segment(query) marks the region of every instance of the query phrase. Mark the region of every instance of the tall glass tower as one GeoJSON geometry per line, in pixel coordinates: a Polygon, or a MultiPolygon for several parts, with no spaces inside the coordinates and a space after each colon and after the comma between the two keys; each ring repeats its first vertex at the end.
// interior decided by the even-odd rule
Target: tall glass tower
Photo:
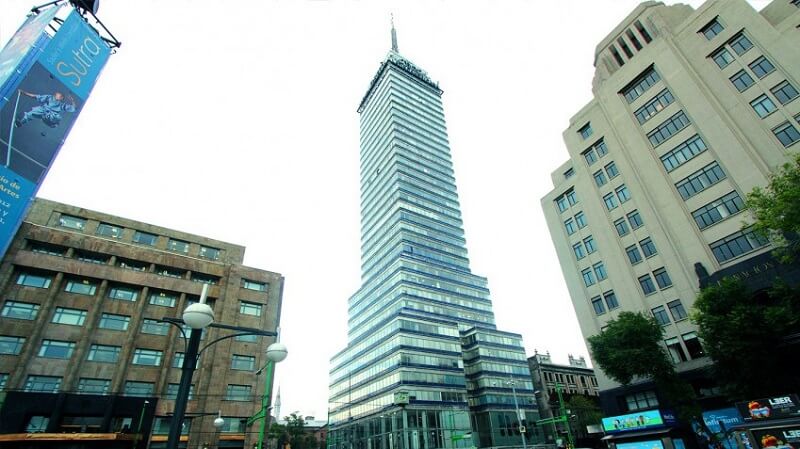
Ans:
{"type": "Polygon", "coordinates": [[[349,299],[348,346],[331,359],[329,407],[329,449],[425,449],[455,447],[520,445],[541,440],[531,428],[520,434],[520,419],[538,420],[529,370],[520,335],[496,330],[486,278],[473,274],[470,269],[441,99],[442,91],[426,72],[398,53],[396,33],[392,26],[392,48],[380,66],[360,104],[361,243],[362,287],[349,299]]]}

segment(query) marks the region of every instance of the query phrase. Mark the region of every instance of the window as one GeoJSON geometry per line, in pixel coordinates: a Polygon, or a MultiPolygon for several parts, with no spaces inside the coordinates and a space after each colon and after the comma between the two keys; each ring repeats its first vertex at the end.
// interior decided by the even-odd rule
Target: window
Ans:
{"type": "Polygon", "coordinates": [[[225,400],[238,401],[247,401],[251,400],[250,396],[252,387],[249,385],[242,385],[228,384],[227,386],[225,400]]]}
{"type": "Polygon", "coordinates": [[[638,278],[639,283],[642,290],[645,295],[649,295],[655,293],[656,289],[652,279],[649,273],[638,278]]]}
{"type": "Polygon", "coordinates": [[[584,213],[582,212],[578,212],[574,217],[578,226],[579,230],[580,229],[584,228],[587,224],[584,213]]]}
{"type": "Polygon", "coordinates": [[[76,250],[75,253],[75,258],[81,261],[89,263],[100,264],[107,264],[111,257],[108,255],[86,251],[76,250]]]}
{"type": "Polygon", "coordinates": [[[749,103],[759,117],[763,118],[770,114],[776,110],[776,106],[769,97],[765,93],[749,103]]]}
{"type": "Polygon", "coordinates": [[[138,298],[138,289],[131,287],[117,285],[113,286],[109,289],[108,297],[112,299],[135,302],[138,298]]]}
{"type": "Polygon", "coordinates": [[[726,178],[726,175],[717,162],[715,161],[690,175],[677,183],[676,187],[679,193],[684,200],[690,198],[698,193],[703,191],[709,187],[726,178]]]}
{"type": "Polygon", "coordinates": [[[81,378],[80,377],[78,384],[78,394],[107,395],[109,391],[111,382],[110,379],[81,378]]]}
{"type": "Polygon", "coordinates": [[[21,285],[30,287],[43,288],[49,288],[49,287],[53,278],[48,275],[42,274],[37,274],[24,272],[20,273],[17,279],[17,285],[21,285]]]}
{"type": "Polygon", "coordinates": [[[200,257],[212,260],[219,260],[221,250],[213,247],[201,246],[200,249],[200,254],[199,252],[200,257]]]}
{"type": "Polygon", "coordinates": [[[65,291],[76,294],[91,296],[95,294],[98,285],[87,279],[83,279],[81,280],[68,280],[65,287],[65,291]]]}
{"type": "Polygon", "coordinates": [[[220,278],[213,275],[196,272],[192,272],[190,278],[191,281],[201,283],[205,283],[211,285],[218,285],[220,278]]]}
{"type": "Polygon", "coordinates": [[[617,232],[620,237],[628,234],[629,232],[629,228],[627,223],[624,218],[620,218],[614,222],[614,225],[617,232]]]}
{"type": "Polygon", "coordinates": [[[632,43],[636,49],[638,51],[642,49],[643,48],[641,44],[630,29],[625,31],[628,38],[632,43]]]}
{"type": "Polygon", "coordinates": [[[665,344],[672,359],[674,363],[679,363],[687,361],[688,359],[686,354],[682,347],[678,338],[676,337],[665,340],[665,344]]]}
{"type": "Polygon", "coordinates": [[[629,59],[634,56],[633,55],[633,54],[622,37],[617,38],[617,42],[624,52],[629,59]]]}
{"type": "Polygon", "coordinates": [[[239,335],[233,338],[235,339],[233,340],[241,342],[254,343],[259,341],[259,335],[239,335]]]}
{"type": "Polygon", "coordinates": [[[163,335],[167,335],[169,331],[169,327],[168,323],[157,321],[159,320],[148,319],[144,319],[141,326],[141,333],[146,334],[163,335]]]}
{"type": "MultiPolygon", "coordinates": [[[[155,417],[153,424],[153,429],[152,433],[155,435],[168,435],[171,422],[171,417],[155,417]]],[[[186,418],[181,425],[181,435],[188,435],[192,424],[192,419],[186,418]]]]}
{"type": "Polygon", "coordinates": [[[9,374],[5,373],[0,373],[0,391],[4,390],[6,384],[9,376],[9,374]]]}
{"type": "Polygon", "coordinates": [[[225,433],[244,433],[247,428],[246,424],[248,419],[243,417],[223,416],[225,423],[220,429],[220,432],[225,433]]]}
{"type": "Polygon", "coordinates": [[[738,72],[731,77],[730,80],[739,92],[743,92],[753,85],[754,81],[752,77],[743,69],[738,72]]]}
{"type": "Polygon", "coordinates": [[[261,316],[262,310],[262,305],[260,304],[244,301],[240,301],[240,306],[239,313],[247,315],[257,316],[261,316]]]}
{"type": "Polygon", "coordinates": [[[190,243],[188,242],[170,238],[168,241],[167,248],[170,251],[186,254],[189,252],[190,243]]]}
{"type": "Polygon", "coordinates": [[[710,245],[712,252],[719,263],[723,263],[741,255],[755,250],[766,245],[768,240],[751,229],[737,232],[715,242],[710,245]]]}
{"type": "Polygon", "coordinates": [[[7,355],[19,355],[23,346],[25,342],[25,337],[8,336],[0,335],[0,354],[7,355]]]}
{"type": "Polygon", "coordinates": [[[738,33],[734,38],[733,37],[729,43],[730,46],[738,56],[742,56],[746,52],[754,46],[749,39],[742,33],[738,33]]]}
{"type": "Polygon", "coordinates": [[[573,251],[577,260],[579,260],[585,257],[586,256],[583,245],[581,242],[579,242],[573,245],[573,251]]]}
{"type": "Polygon", "coordinates": [[[665,268],[661,267],[653,272],[656,282],[658,286],[662,290],[672,286],[672,282],[665,268]]]}
{"type": "Polygon", "coordinates": [[[103,313],[100,320],[99,327],[103,329],[108,329],[112,330],[125,331],[129,328],[130,318],[129,316],[106,313],[103,313]]]}
{"type": "Polygon", "coordinates": [[[592,298],[591,301],[595,314],[599,316],[605,313],[605,309],[602,298],[599,296],[592,298]]]}
{"type": "Polygon", "coordinates": [[[652,40],[652,38],[645,28],[643,26],[640,21],[636,21],[635,24],[634,24],[637,30],[642,36],[646,43],[650,43],[652,40]]]}
{"type": "Polygon", "coordinates": [[[25,433],[40,433],[45,432],[49,424],[49,416],[40,416],[31,416],[25,429],[25,433]]]}
{"type": "Polygon", "coordinates": [[[606,145],[603,139],[598,140],[593,146],[597,154],[600,158],[604,157],[608,152],[607,146],[606,145]]]}
{"type": "Polygon", "coordinates": [[[57,307],[52,318],[51,322],[54,323],[78,326],[82,326],[84,323],[87,316],[87,311],[85,310],[57,307]]]}
{"type": "Polygon", "coordinates": [[[771,91],[773,94],[781,104],[787,104],[798,96],[798,92],[788,81],[784,80],[784,81],[780,83],[771,89],[771,91]]]}
{"type": "MultiPolygon", "coordinates": [[[[178,383],[169,383],[166,390],[165,399],[176,400],[180,384],[178,383]]],[[[188,399],[190,400],[194,399],[194,390],[195,384],[190,384],[188,399]]]]}
{"type": "Polygon", "coordinates": [[[15,301],[7,300],[0,312],[1,317],[26,320],[33,320],[37,317],[40,306],[39,304],[15,301]]]}
{"type": "Polygon", "coordinates": [[[236,370],[254,371],[255,365],[256,361],[254,356],[249,356],[243,355],[233,354],[231,362],[231,369],[236,370]]]}
{"type": "Polygon", "coordinates": [[[678,112],[663,122],[650,132],[647,136],[651,144],[656,147],[689,125],[690,121],[683,111],[678,112]]]}
{"type": "Polygon", "coordinates": [[[29,247],[30,251],[37,253],[63,257],[66,255],[67,249],[68,248],[48,243],[33,241],[29,241],[29,247]]]}
{"type": "Polygon", "coordinates": [[[712,54],[711,57],[718,66],[721,69],[725,68],[729,64],[734,61],[734,58],[726,48],[721,48],[721,49],[712,54]]]}
{"type": "MultiPolygon", "coordinates": [[[[246,279],[241,279],[241,287],[246,289],[264,292],[267,291],[268,284],[260,282],[250,280],[246,279]]],[[[570,200],[570,204],[574,204],[574,202],[570,200]]]]}
{"type": "Polygon", "coordinates": [[[648,258],[658,253],[657,252],[656,248],[650,237],[647,237],[639,242],[639,244],[645,257],[648,258]]]}
{"type": "Polygon", "coordinates": [[[753,72],[759,79],[763,78],[770,73],[775,69],[771,62],[763,56],[761,56],[748,65],[753,72]]]}
{"type": "Polygon", "coordinates": [[[569,207],[566,200],[566,197],[562,195],[563,196],[559,196],[555,201],[558,208],[560,212],[563,212],[569,207]]]}
{"type": "Polygon", "coordinates": [[[117,258],[117,267],[138,271],[142,271],[143,272],[148,270],[149,264],[143,262],[127,259],[121,258],[117,258]]]}
{"type": "Polygon", "coordinates": [[[140,231],[135,231],[133,237],[133,242],[145,245],[151,246],[155,246],[158,238],[158,236],[156,235],[140,231]]]}
{"type": "Polygon", "coordinates": [[[82,218],[68,215],[62,214],[59,219],[59,226],[63,227],[82,231],[85,227],[86,223],[86,220],[82,218]]]}
{"type": "Polygon", "coordinates": [[[665,306],[658,306],[652,309],[652,313],[656,321],[659,324],[663,326],[670,324],[670,320],[668,315],[664,307],[665,306]]]}
{"type": "Polygon", "coordinates": [[[174,278],[181,279],[185,278],[186,270],[179,269],[177,268],[164,266],[160,265],[156,265],[155,269],[155,273],[162,276],[170,277],[174,278]]]}
{"type": "Polygon", "coordinates": [[[569,235],[571,235],[575,233],[577,229],[576,229],[574,221],[571,217],[570,219],[567,219],[564,223],[566,231],[569,235]]]}
{"type": "Polygon", "coordinates": [[[591,165],[597,161],[597,156],[593,149],[590,148],[582,153],[588,165],[591,165]]]}
{"type": "Polygon", "coordinates": [[[613,193],[607,193],[603,198],[606,207],[609,211],[614,209],[619,206],[618,205],[617,200],[613,193]]]}
{"type": "Polygon", "coordinates": [[[635,411],[658,407],[659,403],[654,391],[650,390],[649,391],[633,393],[625,396],[625,399],[628,411],[635,411]]]}
{"type": "Polygon", "coordinates": [[[572,167],[563,173],[565,179],[568,179],[572,177],[575,173],[573,168],[572,167]]]}
{"type": "Polygon", "coordinates": [[[613,161],[611,162],[605,166],[605,169],[609,179],[612,179],[616,177],[619,173],[615,164],[613,161]]]}
{"type": "Polygon", "coordinates": [[[669,172],[679,167],[707,149],[706,145],[700,136],[695,135],[690,138],[665,154],[660,158],[665,169],[669,172]]]}
{"type": "Polygon", "coordinates": [[[716,36],[721,33],[724,29],[724,28],[719,22],[717,17],[709,23],[699,31],[704,35],[707,40],[712,40],[716,36]]]}
{"type": "Polygon", "coordinates": [[[607,279],[607,273],[605,268],[603,262],[599,262],[595,264],[594,263],[593,268],[595,273],[598,281],[601,281],[607,279]]]}
{"type": "Polygon", "coordinates": [[[603,292],[603,296],[605,300],[607,306],[610,311],[619,307],[619,304],[616,296],[613,290],[603,292]]]}
{"type": "Polygon", "coordinates": [[[590,136],[592,135],[593,131],[590,123],[588,123],[582,127],[578,130],[579,135],[585,140],[586,139],[590,136]]]}
{"type": "MultiPolygon", "coordinates": [[[[627,86],[621,92],[626,99],[628,103],[631,103],[647,91],[653,85],[660,80],[660,77],[653,67],[651,67],[646,70],[627,86]]],[[[644,38],[649,43],[650,39],[644,38]]]]}
{"type": "Polygon", "coordinates": [[[596,283],[593,272],[590,268],[589,268],[582,270],[582,277],[586,287],[588,287],[596,283]]]}
{"type": "Polygon", "coordinates": [[[113,238],[121,238],[122,236],[123,229],[120,227],[106,223],[100,223],[97,228],[96,235],[113,238]]]}
{"type": "Polygon", "coordinates": [[[57,393],[60,387],[62,379],[61,377],[49,376],[29,375],[26,380],[24,391],[29,392],[34,392],[57,393]]]}
{"type": "Polygon", "coordinates": [[[168,307],[175,307],[177,300],[177,295],[172,293],[161,291],[150,293],[149,298],[149,303],[153,305],[168,307]]]}
{"type": "Polygon", "coordinates": [[[139,348],[134,349],[133,362],[134,365],[160,366],[161,362],[162,355],[163,355],[162,351],[145,349],[139,348]]]}
{"type": "Polygon", "coordinates": [[[593,237],[589,236],[583,240],[583,242],[586,248],[587,254],[595,253],[596,249],[593,237]]]}
{"type": "Polygon", "coordinates": [[[121,348],[120,346],[112,346],[93,344],[90,348],[87,358],[87,360],[91,361],[112,363],[116,363],[118,360],[121,348]]]}
{"type": "Polygon", "coordinates": [[[620,204],[627,202],[630,198],[630,195],[628,190],[625,184],[624,184],[614,190],[615,191],[620,202],[620,204]]]}
{"type": "Polygon", "coordinates": [[[155,384],[152,382],[126,381],[124,387],[124,396],[149,397],[153,396],[155,384]]]}
{"type": "Polygon", "coordinates": [[[629,262],[633,265],[640,263],[643,260],[639,249],[636,245],[632,245],[626,248],[626,253],[629,259],[629,262]]]}
{"type": "Polygon", "coordinates": [[[672,316],[675,321],[679,321],[687,318],[688,316],[680,300],[675,300],[668,303],[667,304],[668,307],[672,316]]]}
{"type": "Polygon", "coordinates": [[[685,345],[690,358],[694,359],[699,358],[705,356],[704,351],[696,333],[697,332],[690,332],[681,335],[681,337],[685,345]]]}
{"type": "Polygon", "coordinates": [[[635,210],[626,215],[630,223],[632,229],[636,229],[642,226],[643,225],[643,221],[638,211],[639,210],[635,210]]]}
{"type": "Polygon", "coordinates": [[[668,89],[665,89],[660,92],[651,100],[634,112],[634,116],[636,117],[639,124],[643,124],[659,112],[675,101],[674,97],[668,89]]]}
{"type": "Polygon", "coordinates": [[[785,122],[774,129],[773,128],[773,133],[783,145],[784,147],[788,147],[796,142],[800,139],[800,133],[790,122],[785,122]]]}
{"type": "Polygon", "coordinates": [[[738,192],[734,191],[729,193],[722,197],[715,200],[691,213],[699,229],[704,229],[744,209],[745,205],[738,192]]]}
{"type": "Polygon", "coordinates": [[[601,170],[599,170],[593,174],[594,179],[597,186],[598,187],[600,187],[607,183],[607,179],[605,173],[601,170]]]}
{"type": "MultiPolygon", "coordinates": [[[[570,190],[566,192],[566,197],[569,204],[571,206],[575,205],[578,201],[577,196],[574,190],[570,190]]],[[[257,284],[263,287],[258,288],[253,288],[254,290],[265,291],[266,291],[266,284],[256,283],[253,284],[257,284]]],[[[249,287],[244,287],[244,284],[243,286],[244,288],[248,288],[249,287]]]]}

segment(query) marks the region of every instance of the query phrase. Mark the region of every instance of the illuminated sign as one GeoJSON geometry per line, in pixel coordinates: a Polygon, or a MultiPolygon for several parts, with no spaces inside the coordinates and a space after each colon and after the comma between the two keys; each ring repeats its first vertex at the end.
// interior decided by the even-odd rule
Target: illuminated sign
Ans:
{"type": "Polygon", "coordinates": [[[797,395],[792,394],[777,397],[756,399],[744,402],[740,402],[736,404],[738,410],[745,421],[757,421],[798,416],[800,416],[800,402],[797,395]]]}
{"type": "Polygon", "coordinates": [[[649,410],[636,413],[606,418],[602,419],[603,430],[607,433],[612,433],[636,430],[659,426],[663,426],[666,424],[659,410],[649,410]]]}

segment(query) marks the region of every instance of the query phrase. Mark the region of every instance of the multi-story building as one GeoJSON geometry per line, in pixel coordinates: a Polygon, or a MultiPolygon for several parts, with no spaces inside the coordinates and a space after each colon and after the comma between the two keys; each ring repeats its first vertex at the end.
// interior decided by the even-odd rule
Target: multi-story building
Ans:
{"type": "MultiPolygon", "coordinates": [[[[143,416],[155,416],[151,449],[164,445],[180,377],[186,341],[179,326],[160,321],[164,317],[180,317],[187,304],[198,300],[204,283],[209,285],[208,297],[217,323],[274,331],[279,322],[283,281],[282,275],[242,265],[245,247],[37,198],[30,209],[0,267],[0,390],[17,394],[88,395],[82,403],[94,406],[64,413],[58,408],[24,414],[22,403],[4,404],[17,418],[0,423],[3,433],[39,432],[56,434],[77,431],[99,434],[138,433],[143,416]],[[103,403],[124,402],[130,398],[147,398],[148,404],[112,417],[103,403]]],[[[266,363],[265,350],[274,339],[249,335],[225,339],[202,350],[192,384],[182,444],[192,447],[221,440],[229,447],[251,447],[253,441],[247,441],[243,422],[258,411],[265,387],[263,377],[256,377],[256,370],[266,363]],[[211,424],[219,411],[227,422],[218,434],[211,424]]],[[[233,331],[208,328],[200,348],[233,331]]]]}
{"type": "MultiPolygon", "coordinates": [[[[330,382],[330,444],[331,448],[408,449],[521,444],[516,404],[529,421],[537,418],[527,363],[520,335],[496,329],[486,278],[471,273],[441,102],[442,91],[427,73],[398,53],[395,32],[392,28],[392,49],[380,66],[358,108],[361,126],[361,215],[362,287],[349,299],[349,335],[347,347],[333,357],[330,382]]],[[[527,432],[528,439],[533,442],[540,436],[527,432]]]]}
{"type": "MultiPolygon", "coordinates": [[[[800,102],[797,98],[800,85],[800,6],[796,0],[775,0],[758,13],[745,0],[709,0],[696,10],[684,3],[668,6],[658,2],[643,2],[596,47],[593,99],[574,116],[563,136],[570,158],[552,174],[554,188],[541,202],[583,335],[593,336],[621,311],[647,312],[665,327],[665,345],[679,370],[711,406],[717,391],[713,381],[699,375],[709,363],[689,316],[700,282],[733,271],[749,272],[771,248],[767,241],[745,227],[744,197],[753,187],[766,185],[770,173],[800,147],[800,102]]],[[[607,415],[657,407],[659,399],[651,384],[643,383],[622,388],[597,369],[602,404],[607,415]]]]}

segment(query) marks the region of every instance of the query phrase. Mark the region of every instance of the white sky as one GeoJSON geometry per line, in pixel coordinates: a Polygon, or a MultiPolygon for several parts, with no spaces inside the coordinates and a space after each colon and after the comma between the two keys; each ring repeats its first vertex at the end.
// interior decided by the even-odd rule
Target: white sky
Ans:
{"type": "MultiPolygon", "coordinates": [[[[390,46],[389,13],[394,13],[401,53],[428,72],[441,86],[472,271],[489,279],[498,329],[522,333],[528,354],[549,350],[557,362],[566,363],[567,354],[588,355],[538,201],[552,188],[550,173],[568,158],[560,136],[570,118],[590,100],[595,46],[638,4],[639,0],[419,1],[319,1],[103,0],[98,15],[124,45],[108,64],[39,193],[41,197],[247,246],[246,265],[282,273],[286,279],[283,301],[282,336],[290,355],[277,369],[284,416],[294,411],[326,419],[328,359],[346,345],[346,303],[360,285],[358,104],[390,46]]],[[[3,0],[0,6],[0,42],[3,46],[21,23],[35,0],[3,0]]],[[[759,10],[767,0],[750,0],[759,10]]]]}

